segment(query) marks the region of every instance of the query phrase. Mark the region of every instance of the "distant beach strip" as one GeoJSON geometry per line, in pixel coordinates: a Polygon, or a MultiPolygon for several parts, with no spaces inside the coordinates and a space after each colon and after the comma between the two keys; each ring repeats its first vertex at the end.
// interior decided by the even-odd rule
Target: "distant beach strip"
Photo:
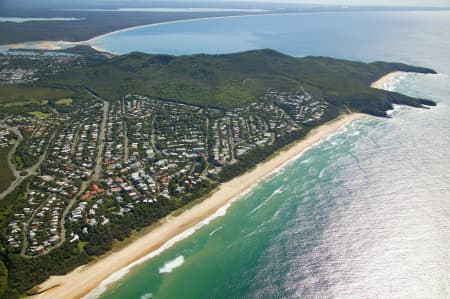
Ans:
{"type": "Polygon", "coordinates": [[[52,9],[59,11],[79,11],[102,12],[171,12],[180,13],[185,12],[189,13],[204,12],[266,12],[269,10],[259,9],[250,9],[228,8],[179,8],[155,7],[153,8],[129,8],[107,9],[52,9]]]}
{"type": "Polygon", "coordinates": [[[406,74],[405,72],[397,71],[395,71],[387,74],[371,84],[372,89],[373,88],[386,90],[387,88],[387,83],[388,85],[390,81],[402,75],[406,74]]]}
{"type": "Polygon", "coordinates": [[[34,22],[38,22],[57,21],[76,21],[85,20],[85,18],[66,18],[62,17],[46,18],[30,18],[12,17],[0,17],[0,22],[10,22],[17,23],[34,22]]]}
{"type": "Polygon", "coordinates": [[[264,13],[264,11],[250,10],[246,10],[250,14],[212,17],[204,17],[183,19],[174,21],[170,21],[153,23],[128,27],[112,31],[98,35],[86,40],[74,42],[59,40],[61,41],[46,41],[26,42],[6,45],[0,48],[0,53],[5,52],[9,49],[16,49],[20,48],[46,50],[60,50],[79,45],[88,45],[102,52],[108,52],[112,54],[119,54],[107,49],[103,48],[95,43],[97,41],[108,36],[141,28],[155,27],[164,25],[198,21],[222,19],[231,19],[245,17],[253,17],[284,14],[287,15],[293,15],[300,14],[299,12],[289,13],[264,13]]]}

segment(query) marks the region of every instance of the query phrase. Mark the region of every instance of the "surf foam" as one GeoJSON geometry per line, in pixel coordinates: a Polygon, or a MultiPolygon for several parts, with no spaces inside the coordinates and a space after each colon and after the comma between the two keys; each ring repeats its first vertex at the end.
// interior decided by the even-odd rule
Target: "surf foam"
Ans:
{"type": "Polygon", "coordinates": [[[165,263],[163,267],[159,268],[159,273],[170,273],[176,268],[180,267],[184,262],[184,258],[183,256],[179,256],[174,259],[165,263]]]}

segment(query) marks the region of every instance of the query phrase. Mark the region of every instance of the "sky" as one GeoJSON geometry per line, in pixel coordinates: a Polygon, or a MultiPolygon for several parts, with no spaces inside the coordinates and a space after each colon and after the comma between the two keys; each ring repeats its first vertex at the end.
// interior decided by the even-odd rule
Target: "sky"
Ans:
{"type": "MultiPolygon", "coordinates": [[[[166,2],[172,2],[182,3],[187,6],[193,2],[197,5],[204,2],[207,7],[207,2],[217,4],[221,2],[223,3],[232,2],[244,2],[254,4],[258,2],[262,2],[266,3],[270,2],[274,3],[307,4],[346,5],[354,5],[363,6],[367,5],[380,6],[443,6],[450,7],[450,0],[214,0],[170,0],[166,2]]],[[[135,7],[139,5],[145,6],[148,5],[157,5],[161,7],[163,6],[165,1],[159,0],[79,0],[75,1],[59,0],[0,0],[0,7],[14,6],[17,7],[38,7],[61,6],[67,6],[67,5],[83,7],[83,6],[120,5],[126,7],[128,4],[135,7]]]]}
{"type": "Polygon", "coordinates": [[[367,5],[386,6],[384,5],[393,6],[450,6],[450,0],[284,0],[280,1],[268,0],[241,0],[239,1],[252,2],[274,2],[297,3],[319,4],[342,5],[367,5]]]}

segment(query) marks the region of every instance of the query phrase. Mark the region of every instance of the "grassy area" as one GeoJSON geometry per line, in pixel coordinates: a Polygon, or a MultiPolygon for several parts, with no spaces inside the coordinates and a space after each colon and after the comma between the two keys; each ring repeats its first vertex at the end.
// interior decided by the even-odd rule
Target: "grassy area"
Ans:
{"type": "Polygon", "coordinates": [[[0,192],[1,192],[8,188],[11,183],[14,179],[14,177],[10,169],[9,168],[7,161],[7,157],[10,150],[12,146],[4,148],[0,148],[0,192]]]}
{"type": "Polygon", "coordinates": [[[73,101],[71,98],[63,98],[58,100],[54,103],[57,105],[71,105],[73,101]]]}
{"type": "MultiPolygon", "coordinates": [[[[54,101],[63,100],[62,103],[69,103],[69,98],[71,101],[71,96],[76,96],[76,93],[69,89],[42,87],[27,85],[0,85],[0,117],[4,113],[10,114],[29,113],[37,117],[46,117],[51,111],[51,107],[50,103],[54,101]]],[[[70,107],[73,105],[60,105],[59,107],[70,107]]]]}
{"type": "Polygon", "coordinates": [[[50,114],[45,113],[40,111],[33,111],[28,113],[34,116],[37,118],[47,118],[50,114]]]}
{"type": "Polygon", "coordinates": [[[15,154],[13,157],[13,163],[17,170],[21,170],[24,169],[24,163],[21,157],[15,154]]]}
{"type": "Polygon", "coordinates": [[[80,252],[84,251],[84,248],[87,243],[88,242],[79,242],[77,245],[78,249],[80,252]]]}
{"type": "Polygon", "coordinates": [[[3,104],[0,105],[5,108],[20,107],[35,105],[36,106],[42,106],[47,105],[48,101],[47,100],[29,99],[27,100],[15,101],[7,102],[3,104]]]}
{"type": "Polygon", "coordinates": [[[25,85],[0,85],[0,105],[15,105],[19,104],[23,102],[34,103],[47,103],[47,100],[52,99],[56,99],[67,98],[71,96],[73,92],[69,90],[55,88],[41,87],[25,85]]]}

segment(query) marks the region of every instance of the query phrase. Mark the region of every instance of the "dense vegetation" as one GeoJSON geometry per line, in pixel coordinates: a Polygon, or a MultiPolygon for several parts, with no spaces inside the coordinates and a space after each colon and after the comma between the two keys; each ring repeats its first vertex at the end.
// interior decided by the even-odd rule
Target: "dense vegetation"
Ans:
{"type": "Polygon", "coordinates": [[[7,160],[8,160],[8,156],[10,149],[11,151],[12,146],[8,146],[10,147],[3,147],[5,148],[0,147],[0,170],[1,168],[0,175],[0,193],[8,188],[11,183],[14,179],[14,177],[12,173],[9,168],[7,160]]]}
{"type": "Polygon", "coordinates": [[[369,64],[322,57],[295,58],[272,50],[255,50],[236,54],[220,55],[200,55],[186,56],[150,55],[136,52],[86,66],[81,66],[43,81],[48,87],[73,89],[87,87],[102,97],[109,99],[117,98],[131,92],[165,99],[169,99],[197,105],[228,109],[256,100],[269,89],[281,90],[291,92],[305,90],[337,107],[377,115],[385,115],[385,111],[391,108],[393,103],[421,106],[421,104],[434,104],[429,101],[417,99],[396,93],[370,88],[370,83],[389,72],[397,71],[433,73],[433,70],[396,63],[373,62],[369,64]]]}

